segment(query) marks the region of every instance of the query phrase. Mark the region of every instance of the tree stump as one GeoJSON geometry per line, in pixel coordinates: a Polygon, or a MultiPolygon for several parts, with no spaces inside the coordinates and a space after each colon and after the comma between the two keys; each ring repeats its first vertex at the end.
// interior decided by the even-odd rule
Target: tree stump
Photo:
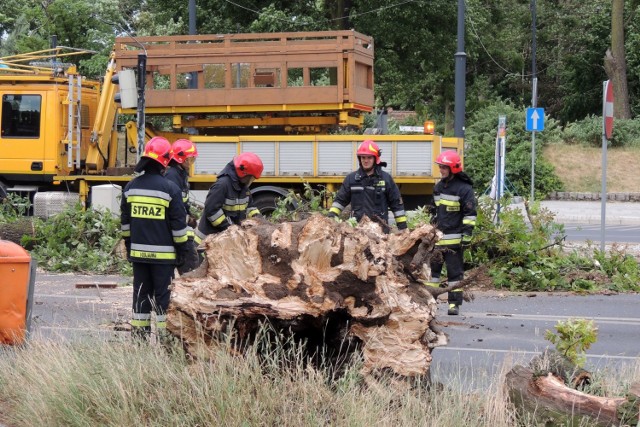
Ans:
{"type": "Polygon", "coordinates": [[[378,224],[365,218],[356,228],[316,214],[302,221],[273,224],[263,220],[248,220],[221,233],[209,236],[203,243],[205,247],[205,262],[196,270],[174,280],[168,318],[168,330],[181,340],[190,354],[202,354],[215,345],[218,335],[232,329],[235,343],[250,342],[265,322],[282,332],[292,334],[336,354],[347,348],[360,351],[364,359],[363,373],[389,372],[404,377],[428,376],[433,348],[447,344],[447,337],[435,327],[436,301],[428,288],[419,281],[425,279],[422,264],[440,235],[434,227],[426,224],[411,231],[384,234],[378,224]]]}

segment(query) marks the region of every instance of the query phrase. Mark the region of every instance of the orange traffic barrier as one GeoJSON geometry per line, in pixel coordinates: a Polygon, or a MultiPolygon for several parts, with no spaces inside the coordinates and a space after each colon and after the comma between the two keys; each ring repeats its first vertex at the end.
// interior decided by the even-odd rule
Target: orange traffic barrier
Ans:
{"type": "Polygon", "coordinates": [[[33,294],[33,283],[35,272],[32,268],[31,257],[25,249],[11,241],[0,240],[0,344],[21,344],[25,339],[29,326],[31,301],[33,294]]]}

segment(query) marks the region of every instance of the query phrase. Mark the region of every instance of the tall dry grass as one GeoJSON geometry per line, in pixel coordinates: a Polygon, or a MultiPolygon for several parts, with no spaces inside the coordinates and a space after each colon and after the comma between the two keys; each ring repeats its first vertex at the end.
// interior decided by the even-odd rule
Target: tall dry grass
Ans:
{"type": "MultiPolygon", "coordinates": [[[[544,158],[554,166],[556,173],[564,185],[566,191],[581,192],[600,192],[602,185],[602,148],[588,147],[579,145],[559,144],[551,144],[544,147],[544,158]]],[[[640,192],[640,175],[636,171],[640,170],[640,148],[608,148],[607,153],[607,192],[640,192]]]]}
{"type": "MultiPolygon", "coordinates": [[[[0,349],[0,422],[12,427],[31,426],[366,426],[470,426],[510,427],[517,425],[502,388],[506,365],[485,390],[469,391],[462,378],[440,387],[398,387],[386,382],[365,385],[359,373],[358,362],[354,362],[339,376],[333,376],[327,371],[309,367],[296,349],[276,349],[265,359],[260,357],[255,349],[242,356],[234,356],[222,346],[209,361],[187,361],[179,351],[169,352],[155,345],[135,345],[129,341],[94,340],[73,344],[49,341],[32,342],[25,347],[0,349]]],[[[603,391],[620,395],[624,390],[617,382],[603,391]]],[[[640,378],[640,365],[631,375],[617,378],[640,378]]]]}

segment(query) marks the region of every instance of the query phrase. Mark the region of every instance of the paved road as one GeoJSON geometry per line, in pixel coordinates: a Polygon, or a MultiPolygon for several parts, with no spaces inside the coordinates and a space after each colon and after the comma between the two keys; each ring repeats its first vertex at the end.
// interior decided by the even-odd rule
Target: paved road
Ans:
{"type": "Polygon", "coordinates": [[[580,296],[563,293],[542,293],[502,294],[494,292],[478,294],[475,300],[461,307],[461,316],[446,316],[446,303],[439,304],[439,319],[450,339],[449,346],[435,349],[433,366],[435,379],[442,381],[462,380],[471,387],[485,387],[502,367],[503,362],[509,359],[515,359],[525,364],[551,344],[543,338],[546,330],[553,330],[557,321],[573,317],[592,319],[598,328],[598,340],[588,351],[587,370],[615,369],[640,363],[640,341],[637,334],[640,329],[640,295],[634,294],[580,296]]]}
{"type": "MultiPolygon", "coordinates": [[[[434,349],[433,378],[442,382],[461,381],[471,388],[485,387],[492,382],[506,360],[514,358],[525,364],[550,344],[544,338],[545,330],[552,329],[556,322],[571,317],[581,317],[593,319],[600,330],[598,340],[588,352],[588,369],[615,368],[640,362],[640,341],[637,334],[640,329],[640,294],[580,296],[562,293],[515,293],[477,292],[474,302],[463,304],[461,316],[446,316],[446,301],[439,304],[439,323],[450,339],[449,346],[434,349]]],[[[106,337],[127,336],[125,325],[129,322],[131,293],[130,279],[117,276],[82,276],[39,273],[36,282],[31,337],[35,340],[72,340],[84,337],[106,337]],[[114,289],[76,289],[78,283],[105,283],[121,285],[114,289]]]]}
{"type": "MultiPolygon", "coordinates": [[[[572,241],[580,241],[584,242],[589,241],[597,243],[601,241],[601,224],[583,224],[565,223],[564,228],[567,236],[567,240],[572,241]]],[[[636,225],[607,225],[605,228],[605,242],[614,243],[640,243],[640,226],[636,225]]]]}

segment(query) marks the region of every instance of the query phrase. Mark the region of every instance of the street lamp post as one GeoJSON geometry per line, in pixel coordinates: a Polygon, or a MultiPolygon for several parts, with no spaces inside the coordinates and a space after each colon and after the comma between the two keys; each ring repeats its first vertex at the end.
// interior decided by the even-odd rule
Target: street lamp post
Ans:
{"type": "Polygon", "coordinates": [[[465,126],[465,107],[466,63],[465,42],[464,38],[465,34],[465,4],[464,0],[458,0],[457,33],[457,51],[455,54],[455,88],[454,131],[454,136],[460,138],[464,138],[465,126]]]}

